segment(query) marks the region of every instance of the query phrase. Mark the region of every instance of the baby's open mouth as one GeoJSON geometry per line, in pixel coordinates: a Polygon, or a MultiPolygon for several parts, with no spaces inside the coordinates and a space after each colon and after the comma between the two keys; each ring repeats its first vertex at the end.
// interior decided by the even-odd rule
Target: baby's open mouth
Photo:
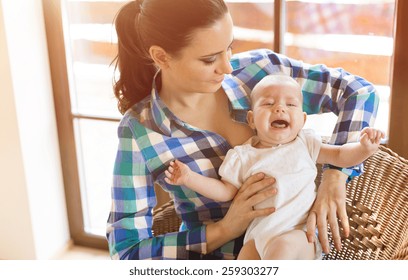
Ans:
{"type": "Polygon", "coordinates": [[[276,120],[272,122],[271,125],[272,127],[277,128],[286,128],[290,125],[289,124],[287,121],[283,120],[276,120]]]}

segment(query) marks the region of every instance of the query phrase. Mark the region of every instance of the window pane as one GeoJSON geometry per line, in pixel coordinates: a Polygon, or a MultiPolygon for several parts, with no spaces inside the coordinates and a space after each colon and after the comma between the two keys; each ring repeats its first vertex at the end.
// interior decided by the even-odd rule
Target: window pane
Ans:
{"type": "MultiPolygon", "coordinates": [[[[358,1],[342,0],[320,1],[316,0],[294,1],[288,0],[286,4],[286,15],[287,23],[284,41],[286,55],[310,63],[323,63],[331,67],[340,67],[354,74],[361,76],[374,83],[380,92],[381,98],[379,112],[375,126],[387,131],[388,127],[388,115],[389,107],[391,58],[393,50],[393,34],[395,1],[389,0],[372,0],[358,1]]],[[[332,122],[326,126],[332,128],[332,122]]],[[[331,129],[324,134],[331,134],[331,129]]],[[[322,117],[322,121],[328,118],[322,117]]]]}
{"type": "Polygon", "coordinates": [[[234,39],[233,52],[237,53],[253,49],[264,48],[273,49],[274,11],[274,1],[272,0],[245,1],[235,0],[227,0],[227,5],[231,14],[234,24],[234,39]]]}
{"type": "Polygon", "coordinates": [[[117,147],[117,138],[116,133],[118,122],[81,118],[82,116],[120,119],[120,114],[117,108],[117,102],[114,96],[112,87],[113,81],[114,67],[110,64],[116,55],[117,41],[116,33],[112,24],[116,13],[126,1],[110,0],[66,0],[61,2],[64,22],[64,33],[70,89],[71,111],[74,117],[75,139],[78,162],[78,170],[80,181],[81,204],[83,210],[84,232],[93,234],[105,236],[106,222],[110,208],[110,192],[112,179],[114,159],[117,147]]]}
{"type": "Polygon", "coordinates": [[[65,3],[65,31],[68,65],[71,69],[70,83],[71,91],[71,104],[73,113],[118,117],[120,117],[116,104],[112,88],[112,79],[114,71],[114,67],[110,65],[116,54],[117,48],[116,44],[117,40],[116,34],[112,24],[114,17],[118,10],[126,1],[93,1],[67,0],[65,3]]]}
{"type": "Polygon", "coordinates": [[[113,165],[116,154],[117,146],[117,139],[116,134],[118,123],[116,122],[82,119],[75,119],[75,131],[77,143],[78,155],[78,164],[80,169],[81,187],[81,198],[85,226],[84,230],[88,233],[100,235],[105,235],[106,223],[110,208],[110,192],[113,170],[113,165]]]}

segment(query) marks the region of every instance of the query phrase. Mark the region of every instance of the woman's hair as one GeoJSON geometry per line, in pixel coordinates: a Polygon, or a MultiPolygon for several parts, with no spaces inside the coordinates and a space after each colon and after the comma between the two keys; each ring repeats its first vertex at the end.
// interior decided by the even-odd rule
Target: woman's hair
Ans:
{"type": "Polygon", "coordinates": [[[150,94],[154,75],[157,69],[149,54],[149,48],[153,45],[157,45],[177,58],[183,48],[189,45],[196,29],[208,27],[223,17],[228,10],[224,0],[139,0],[130,2],[123,6],[117,15],[115,25],[118,38],[118,53],[115,59],[115,70],[119,69],[119,79],[114,81],[114,92],[118,102],[118,109],[122,114],[130,107],[150,94]]]}

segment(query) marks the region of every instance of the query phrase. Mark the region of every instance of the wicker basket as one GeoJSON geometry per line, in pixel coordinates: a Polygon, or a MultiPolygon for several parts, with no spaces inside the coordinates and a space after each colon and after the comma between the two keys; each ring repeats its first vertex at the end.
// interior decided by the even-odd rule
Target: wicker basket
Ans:
{"type": "MultiPolygon", "coordinates": [[[[347,186],[347,212],[349,217],[350,229],[350,236],[342,239],[342,250],[338,251],[334,249],[323,259],[339,259],[344,260],[367,259],[408,259],[408,161],[387,148],[381,146],[378,152],[365,161],[364,165],[365,171],[362,175],[353,179],[347,186]]],[[[156,236],[169,232],[177,231],[181,221],[175,212],[173,202],[171,201],[158,208],[154,213],[153,231],[156,236]]],[[[329,238],[332,243],[331,235],[329,229],[329,238]]]]}

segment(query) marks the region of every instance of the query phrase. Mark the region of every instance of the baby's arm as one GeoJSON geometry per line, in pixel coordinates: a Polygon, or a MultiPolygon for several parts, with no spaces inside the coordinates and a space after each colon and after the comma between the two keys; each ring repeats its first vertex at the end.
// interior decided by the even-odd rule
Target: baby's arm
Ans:
{"type": "Polygon", "coordinates": [[[349,143],[339,146],[330,145],[326,144],[322,144],[320,152],[317,161],[319,163],[326,163],[340,167],[348,167],[360,164],[370,156],[376,152],[380,143],[381,138],[385,137],[385,133],[377,129],[365,127],[361,132],[360,143],[349,143]]]}
{"type": "Polygon", "coordinates": [[[177,160],[174,161],[170,162],[170,166],[168,168],[165,172],[166,177],[165,180],[168,184],[177,185],[183,185],[199,193],[204,196],[212,199],[218,201],[231,201],[237,192],[237,188],[228,182],[208,177],[202,175],[192,171],[187,165],[177,160]]]}

